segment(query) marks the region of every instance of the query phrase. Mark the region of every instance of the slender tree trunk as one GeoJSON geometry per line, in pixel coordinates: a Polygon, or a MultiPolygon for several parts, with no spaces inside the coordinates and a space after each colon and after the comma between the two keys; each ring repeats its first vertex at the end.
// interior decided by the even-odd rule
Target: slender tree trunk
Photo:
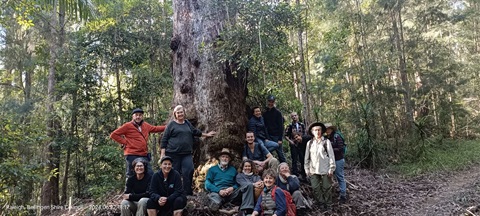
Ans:
{"type": "MultiPolygon", "coordinates": [[[[53,2],[52,17],[50,25],[50,34],[48,39],[50,52],[48,80],[47,95],[46,107],[47,117],[46,121],[47,123],[47,134],[48,140],[46,146],[47,151],[46,152],[47,170],[49,178],[44,184],[42,190],[41,205],[44,206],[59,205],[59,177],[58,173],[59,165],[59,153],[55,142],[58,126],[58,121],[55,120],[56,112],[54,106],[56,99],[55,95],[56,73],[56,66],[60,47],[57,39],[59,34],[56,29],[59,25],[59,17],[57,17],[57,12],[58,2],[55,0],[53,2]]],[[[41,211],[41,215],[49,215],[52,209],[46,208],[41,211]]]]}
{"type": "MultiPolygon", "coordinates": [[[[359,68],[360,82],[362,86],[362,91],[366,99],[365,103],[361,104],[361,115],[358,117],[363,117],[364,125],[360,126],[365,129],[367,133],[367,137],[359,147],[359,153],[360,157],[365,159],[361,166],[372,167],[378,166],[375,163],[375,156],[374,151],[376,151],[375,141],[377,134],[377,128],[375,114],[376,103],[374,93],[372,73],[376,71],[376,67],[375,63],[367,59],[374,59],[371,57],[367,39],[367,35],[363,13],[360,5],[360,1],[356,0],[355,5],[359,15],[358,24],[358,34],[354,35],[358,45],[359,44],[363,45],[359,47],[358,59],[360,66],[359,68]]],[[[358,121],[362,123],[362,120],[358,121]]]]}
{"type": "Polygon", "coordinates": [[[450,131],[450,137],[453,138],[455,137],[456,133],[456,127],[455,116],[455,112],[453,108],[453,103],[452,94],[450,93],[448,93],[449,104],[450,108],[450,119],[451,127],[449,133],[450,131]]]}
{"type": "Polygon", "coordinates": [[[173,51],[173,65],[174,93],[173,106],[180,104],[185,107],[187,116],[201,131],[216,131],[217,135],[211,139],[206,139],[194,156],[194,161],[197,166],[203,164],[212,157],[214,153],[225,147],[231,148],[240,154],[244,140],[247,120],[246,105],[246,84],[247,71],[233,71],[237,62],[226,62],[218,63],[216,54],[213,47],[223,28],[223,23],[226,19],[225,7],[223,7],[220,0],[184,0],[173,2],[174,14],[174,31],[170,46],[173,51]]]}
{"type": "Polygon", "coordinates": [[[412,107],[410,84],[408,78],[404,49],[403,48],[404,44],[403,33],[403,25],[401,17],[401,11],[402,5],[397,2],[397,4],[391,13],[394,40],[398,57],[398,63],[401,81],[404,92],[403,97],[404,98],[405,112],[407,122],[403,124],[409,128],[413,125],[414,118],[413,120],[413,105],[412,107]]]}
{"type": "MultiPolygon", "coordinates": [[[[303,113],[302,111],[304,121],[308,124],[312,123],[311,122],[310,111],[309,98],[307,82],[306,74],[305,61],[304,53],[303,40],[303,29],[301,26],[298,30],[298,49],[300,60],[300,67],[302,86],[301,96],[303,107],[303,113]]],[[[296,1],[297,6],[299,6],[301,1],[297,0],[296,1]]]]}
{"type": "MultiPolygon", "coordinates": [[[[67,194],[68,194],[69,172],[70,164],[72,149],[73,146],[77,146],[76,132],[77,119],[78,107],[77,96],[77,92],[75,89],[72,95],[72,109],[71,107],[72,112],[71,116],[70,127],[68,134],[68,138],[69,142],[67,148],[67,153],[66,158],[63,178],[62,185],[62,189],[61,204],[66,206],[68,198],[67,194]]],[[[78,75],[76,72],[75,77],[75,82],[78,82],[78,75]]]]}

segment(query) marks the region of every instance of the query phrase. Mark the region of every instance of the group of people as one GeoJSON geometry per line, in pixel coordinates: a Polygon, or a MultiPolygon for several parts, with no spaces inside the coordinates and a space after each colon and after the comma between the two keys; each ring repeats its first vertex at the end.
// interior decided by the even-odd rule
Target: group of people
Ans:
{"type": "Polygon", "coordinates": [[[127,175],[126,187],[121,205],[121,215],[145,215],[146,212],[149,215],[165,215],[166,213],[173,212],[174,216],[181,215],[187,201],[186,195],[193,195],[192,186],[192,181],[194,168],[192,154],[194,141],[194,137],[212,137],[217,133],[213,131],[204,133],[196,128],[185,118],[186,114],[183,106],[179,105],[174,108],[173,113],[174,120],[170,122],[167,126],[152,126],[143,120],[144,110],[137,108],[132,111],[132,121],[126,123],[111,133],[110,137],[120,145],[124,152],[126,167],[126,177],[127,175]],[[154,174],[150,164],[151,157],[148,152],[147,145],[148,138],[150,133],[159,133],[164,132],[161,142],[161,157],[159,164],[161,169],[154,174]]]}
{"type": "MultiPolygon", "coordinates": [[[[325,210],[331,209],[332,199],[332,178],[334,173],[339,183],[341,203],[346,201],[346,186],[343,174],[344,158],[344,144],[343,137],[338,135],[334,126],[318,122],[310,125],[308,129],[299,121],[297,113],[291,113],[292,122],[284,131],[284,120],[282,114],[275,106],[275,97],[269,95],[266,112],[262,113],[259,107],[252,108],[253,115],[248,124],[248,131],[245,136],[245,144],[242,153],[242,163],[239,174],[230,162],[235,159],[229,149],[222,149],[217,156],[219,163],[208,170],[204,187],[208,193],[209,206],[211,210],[216,211],[225,203],[230,202],[240,205],[241,214],[250,215],[271,215],[284,216],[294,206],[299,216],[309,205],[300,190],[300,182],[310,179],[315,198],[325,210]],[[289,142],[292,161],[292,173],[283,151],[283,137],[289,142]],[[273,156],[273,152],[277,153],[278,159],[273,156]],[[288,204],[289,200],[293,200],[293,204],[288,204]]],[[[186,195],[193,195],[192,182],[194,168],[192,154],[195,137],[215,137],[216,131],[205,133],[196,128],[187,120],[184,108],[179,104],[173,111],[173,120],[166,126],[153,126],[143,121],[143,110],[137,108],[132,111],[132,121],[124,124],[109,136],[118,143],[124,152],[126,167],[127,182],[121,205],[122,215],[155,215],[169,212],[180,216],[187,201],[186,195]],[[148,134],[164,132],[161,142],[160,170],[154,174],[149,162],[150,158],[147,148],[148,134]]]]}

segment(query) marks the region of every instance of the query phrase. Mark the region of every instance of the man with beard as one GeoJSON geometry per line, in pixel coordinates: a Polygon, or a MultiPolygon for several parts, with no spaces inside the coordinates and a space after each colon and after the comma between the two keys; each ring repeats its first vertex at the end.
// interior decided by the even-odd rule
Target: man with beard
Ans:
{"type": "MultiPolygon", "coordinates": [[[[126,123],[111,133],[110,138],[119,143],[124,152],[125,159],[126,163],[126,172],[127,178],[135,175],[135,172],[131,169],[133,161],[138,158],[143,158],[144,160],[149,162],[150,160],[147,143],[149,134],[162,132],[165,130],[165,126],[153,126],[142,120],[144,112],[141,108],[137,108],[132,111],[132,121],[126,123]]],[[[148,163],[146,163],[146,168],[149,175],[152,176],[153,172],[151,165],[148,163]]]]}
{"type": "Polygon", "coordinates": [[[253,132],[249,131],[246,134],[246,142],[242,156],[243,160],[252,160],[256,167],[256,171],[258,171],[259,175],[265,170],[270,168],[276,170],[278,167],[279,162],[265,147],[255,142],[255,136],[253,132]]]}
{"type": "Polygon", "coordinates": [[[205,189],[209,192],[208,196],[209,200],[209,207],[211,211],[218,211],[222,204],[230,202],[237,205],[240,204],[240,210],[246,214],[250,214],[253,212],[254,204],[254,189],[253,184],[249,184],[242,187],[239,187],[236,181],[237,169],[229,164],[234,157],[228,148],[223,148],[217,157],[219,164],[210,168],[207,173],[205,184],[205,189]]]}

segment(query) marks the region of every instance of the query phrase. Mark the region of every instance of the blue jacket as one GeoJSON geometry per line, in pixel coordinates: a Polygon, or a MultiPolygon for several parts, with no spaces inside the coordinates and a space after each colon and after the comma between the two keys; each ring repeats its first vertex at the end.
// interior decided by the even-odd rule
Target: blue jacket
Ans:
{"type": "MultiPolygon", "coordinates": [[[[278,187],[275,190],[275,199],[276,209],[275,214],[278,216],[286,216],[287,210],[287,205],[285,196],[282,190],[278,187]]],[[[264,194],[263,192],[259,197],[256,205],[254,209],[254,211],[256,211],[260,213],[261,215],[262,211],[262,197],[264,194]]]]}
{"type": "Polygon", "coordinates": [[[293,175],[291,175],[287,178],[287,182],[286,184],[282,183],[279,177],[276,178],[276,185],[284,190],[288,191],[291,195],[292,194],[300,188],[300,182],[297,176],[293,175]],[[288,184],[288,188],[287,190],[287,186],[288,184]]]}
{"type": "Polygon", "coordinates": [[[256,138],[263,140],[270,139],[269,134],[265,125],[263,117],[258,118],[254,116],[249,120],[248,126],[248,130],[254,132],[256,138]]]}

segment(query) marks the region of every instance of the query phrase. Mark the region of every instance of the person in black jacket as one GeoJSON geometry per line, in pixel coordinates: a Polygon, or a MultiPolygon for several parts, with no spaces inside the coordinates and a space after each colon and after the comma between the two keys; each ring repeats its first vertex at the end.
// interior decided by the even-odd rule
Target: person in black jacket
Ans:
{"type": "Polygon", "coordinates": [[[213,137],[216,133],[214,130],[207,133],[204,133],[200,130],[194,127],[186,118],[186,111],[182,105],[177,105],[173,111],[173,115],[174,119],[167,126],[161,140],[161,158],[164,156],[168,156],[172,158],[173,162],[173,169],[181,173],[183,180],[183,188],[185,191],[186,195],[193,195],[192,185],[194,169],[193,156],[192,154],[194,149],[194,137],[213,137]]]}
{"type": "Polygon", "coordinates": [[[267,97],[267,106],[265,111],[262,115],[264,119],[264,122],[271,140],[272,141],[278,143],[279,147],[275,151],[277,152],[278,156],[280,162],[286,162],[286,159],[284,155],[283,148],[284,126],[284,119],[282,113],[276,108],[275,103],[275,98],[272,94],[267,97]]]}
{"type": "Polygon", "coordinates": [[[305,135],[305,126],[301,121],[300,123],[298,115],[295,111],[290,114],[292,121],[292,123],[288,125],[285,136],[285,139],[289,142],[292,162],[292,174],[293,174],[299,177],[305,177],[304,162],[305,147],[300,147],[299,145],[300,143],[295,140],[295,135],[299,134],[301,136],[305,135]],[[300,173],[298,169],[297,163],[300,163],[300,173]]]}
{"type": "Polygon", "coordinates": [[[174,216],[181,216],[183,209],[186,205],[187,201],[187,198],[184,191],[182,182],[180,174],[177,171],[172,169],[172,165],[173,161],[171,157],[165,156],[160,159],[161,170],[153,175],[149,190],[150,198],[147,203],[147,211],[149,216],[154,216],[158,214],[161,215],[166,215],[172,212],[174,216]]]}
{"type": "Polygon", "coordinates": [[[145,171],[148,162],[142,158],[138,158],[132,161],[132,167],[136,175],[132,176],[127,179],[125,191],[123,195],[123,199],[124,199],[121,203],[121,216],[129,216],[133,214],[139,216],[145,215],[147,211],[147,202],[149,199],[149,195],[148,190],[150,183],[151,179],[151,175],[145,171]]]}

